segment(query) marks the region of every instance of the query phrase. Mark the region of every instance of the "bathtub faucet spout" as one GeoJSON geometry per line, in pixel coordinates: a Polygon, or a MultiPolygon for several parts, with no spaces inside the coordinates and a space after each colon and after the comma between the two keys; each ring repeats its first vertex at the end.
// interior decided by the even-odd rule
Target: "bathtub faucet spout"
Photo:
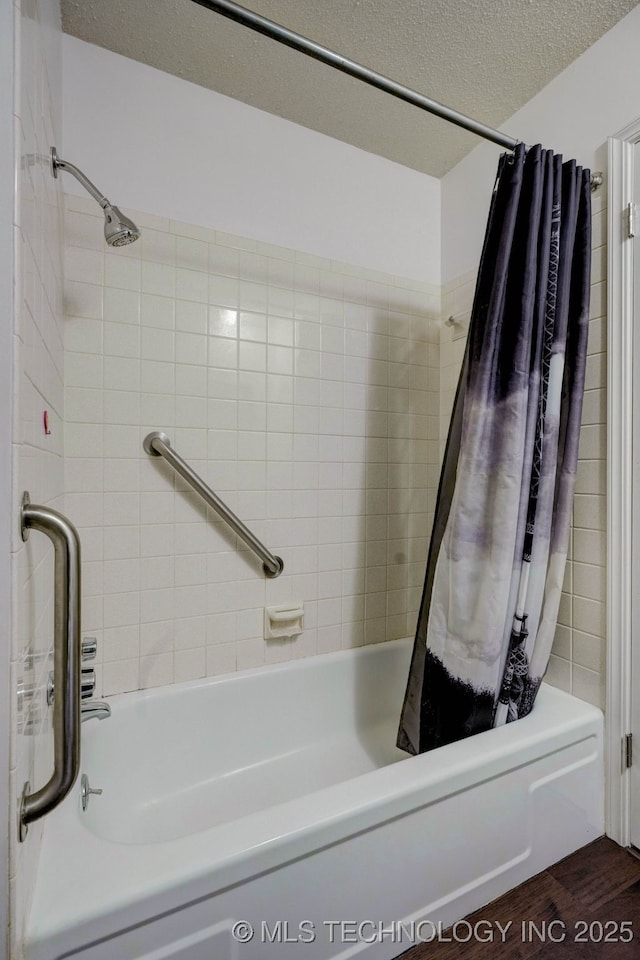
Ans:
{"type": "Polygon", "coordinates": [[[94,718],[103,719],[111,716],[111,708],[105,701],[90,700],[82,703],[81,706],[81,721],[83,721],[94,718]]]}

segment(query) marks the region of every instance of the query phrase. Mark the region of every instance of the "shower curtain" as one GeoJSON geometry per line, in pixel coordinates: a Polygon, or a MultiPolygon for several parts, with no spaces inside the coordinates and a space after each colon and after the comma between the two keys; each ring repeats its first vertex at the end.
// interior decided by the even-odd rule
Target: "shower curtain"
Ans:
{"type": "Polygon", "coordinates": [[[555,630],[567,554],[584,386],[589,310],[591,225],[589,171],[544,149],[520,146],[500,160],[485,237],[466,348],[445,451],[418,624],[397,745],[413,755],[524,716],[530,711],[547,665],[555,630]]]}

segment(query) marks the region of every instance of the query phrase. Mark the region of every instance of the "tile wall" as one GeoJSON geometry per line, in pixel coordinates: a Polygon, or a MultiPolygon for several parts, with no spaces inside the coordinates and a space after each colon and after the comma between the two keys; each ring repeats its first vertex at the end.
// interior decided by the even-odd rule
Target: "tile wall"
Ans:
{"type": "MultiPolygon", "coordinates": [[[[30,699],[17,699],[13,704],[11,759],[12,810],[10,824],[16,823],[16,806],[27,779],[35,790],[49,779],[52,763],[52,742],[49,712],[44,701],[44,688],[50,667],[53,630],[53,550],[45,536],[35,533],[23,544],[19,528],[19,507],[24,489],[29,491],[32,502],[63,509],[63,403],[62,280],[63,234],[62,195],[50,172],[49,149],[56,141],[53,105],[58,77],[51,70],[50,54],[59,15],[56,4],[43,0],[25,0],[16,7],[17,76],[15,117],[19,152],[19,173],[14,226],[17,270],[13,343],[16,385],[13,432],[13,500],[15,523],[12,563],[13,569],[12,690],[23,684],[36,692],[30,699]],[[45,434],[43,414],[47,410],[50,433],[45,434]]],[[[41,823],[32,824],[25,842],[18,845],[15,830],[9,831],[12,848],[10,888],[12,956],[19,956],[22,926],[34,884],[41,833],[41,823]]]]}
{"type": "Polygon", "coordinates": [[[79,528],[84,552],[83,633],[99,637],[99,691],[105,695],[408,635],[413,631],[420,598],[438,474],[439,448],[439,289],[284,249],[127,210],[144,228],[141,241],[119,250],[104,245],[101,212],[92,201],[68,195],[66,214],[65,309],[65,483],[67,512],[79,528]],[[280,579],[266,582],[255,560],[164,464],[142,452],[142,439],[151,430],[165,430],[177,450],[286,565],[280,579]],[[305,601],[304,633],[291,641],[263,641],[263,608],[293,598],[305,601]]]}
{"type": "MultiPolygon", "coordinates": [[[[593,197],[593,243],[590,324],[586,384],[569,556],[555,642],[546,678],[551,683],[599,706],[604,707],[605,679],[606,514],[606,233],[607,226],[606,195],[602,188],[593,197]]],[[[475,274],[466,274],[442,287],[442,312],[444,318],[454,317],[452,326],[442,325],[441,376],[440,444],[444,449],[475,288],[475,274]]]]}

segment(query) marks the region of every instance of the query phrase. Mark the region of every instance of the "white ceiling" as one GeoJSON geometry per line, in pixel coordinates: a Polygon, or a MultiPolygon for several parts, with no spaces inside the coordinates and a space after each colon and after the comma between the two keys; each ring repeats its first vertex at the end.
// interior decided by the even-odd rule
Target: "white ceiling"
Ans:
{"type": "MultiPolygon", "coordinates": [[[[499,126],[636,5],[639,0],[243,0],[246,7],[492,127],[499,126]]],[[[187,0],[62,0],[63,29],[68,33],[420,171],[440,177],[477,144],[476,137],[187,0]]],[[[517,129],[507,133],[518,139],[517,129]]]]}

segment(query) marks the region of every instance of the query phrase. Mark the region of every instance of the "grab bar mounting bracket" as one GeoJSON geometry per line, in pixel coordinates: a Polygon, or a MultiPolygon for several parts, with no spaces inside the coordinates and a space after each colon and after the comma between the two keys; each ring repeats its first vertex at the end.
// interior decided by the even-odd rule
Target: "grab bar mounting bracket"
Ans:
{"type": "Polygon", "coordinates": [[[18,811],[18,834],[20,843],[25,841],[28,831],[28,824],[25,819],[24,814],[24,808],[27,798],[31,792],[31,786],[30,781],[26,781],[24,785],[18,811]]]}
{"type": "Polygon", "coordinates": [[[23,542],[27,542],[30,534],[30,529],[26,522],[24,509],[30,505],[31,501],[28,491],[24,491],[22,499],[21,524],[21,534],[23,542]]]}
{"type": "Polygon", "coordinates": [[[144,439],[143,444],[143,448],[147,454],[157,457],[161,457],[161,453],[154,448],[153,443],[156,439],[162,441],[165,445],[170,447],[171,445],[169,437],[163,431],[156,431],[148,434],[144,439]]]}

